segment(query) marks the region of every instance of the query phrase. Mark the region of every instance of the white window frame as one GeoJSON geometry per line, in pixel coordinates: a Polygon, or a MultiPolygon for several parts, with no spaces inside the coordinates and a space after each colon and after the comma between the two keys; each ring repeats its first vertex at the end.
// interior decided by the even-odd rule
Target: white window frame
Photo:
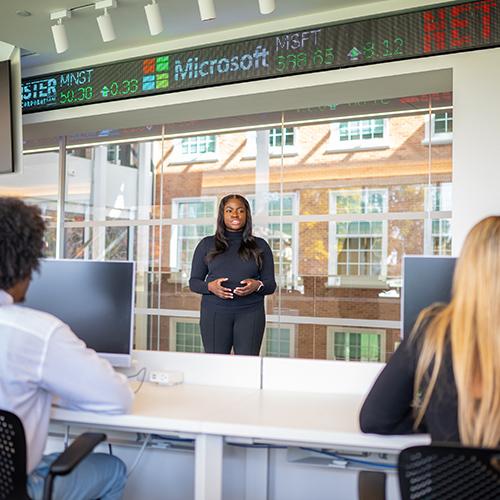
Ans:
{"type": "MultiPolygon", "coordinates": [[[[190,351],[177,351],[177,337],[176,324],[180,323],[199,324],[199,319],[195,318],[191,318],[183,317],[184,318],[176,317],[169,317],[169,351],[176,352],[192,352],[190,351]]],[[[197,353],[199,352],[204,353],[203,344],[201,340],[201,334],[200,339],[202,350],[193,352],[197,353]]]]}
{"type": "MultiPolygon", "coordinates": [[[[292,225],[292,246],[291,244],[292,252],[291,270],[293,278],[293,287],[295,290],[298,286],[299,247],[299,223],[295,221],[291,223],[292,225]]],[[[285,192],[283,193],[268,193],[266,220],[270,217],[281,217],[279,216],[268,216],[270,198],[274,195],[285,197],[289,195],[292,199],[292,216],[284,216],[287,217],[294,217],[298,215],[299,199],[299,192],[285,192]]],[[[271,221],[261,222],[261,217],[255,217],[252,213],[254,227],[259,225],[265,233],[263,236],[265,239],[269,237],[268,230],[270,224],[279,224],[281,221],[271,221]]],[[[255,194],[245,196],[251,205],[256,196],[255,194]]],[[[288,221],[281,223],[284,224],[289,223],[288,221]]],[[[279,285],[279,276],[277,282],[279,285]]]]}
{"type": "Polygon", "coordinates": [[[169,164],[203,163],[210,163],[218,161],[218,136],[215,134],[202,134],[195,136],[191,136],[173,139],[173,152],[169,160],[169,164]],[[200,137],[207,137],[212,136],[215,138],[215,152],[195,153],[188,153],[184,154],[182,151],[182,141],[187,139],[188,140],[196,139],[200,137]]]}
{"type": "MultiPolygon", "coordinates": [[[[271,146],[269,143],[269,156],[274,158],[284,156],[294,156],[298,155],[298,150],[297,143],[298,145],[299,128],[295,127],[284,127],[285,129],[289,128],[293,128],[294,144],[292,145],[284,145],[283,148],[280,146],[271,146]]],[[[251,159],[256,158],[256,130],[246,132],[246,143],[242,159],[251,159]]],[[[277,129],[282,127],[272,127],[268,130],[277,129]]]]}
{"type": "MultiPolygon", "coordinates": [[[[327,326],[327,360],[335,360],[334,354],[335,338],[335,333],[360,334],[377,334],[380,338],[380,358],[377,362],[384,363],[386,359],[386,336],[387,338],[386,330],[382,329],[377,329],[353,327],[345,327],[327,326]]],[[[346,359],[337,361],[351,362],[374,362],[376,361],[365,361],[361,360],[359,361],[346,359]]]]}
{"type": "MultiPolygon", "coordinates": [[[[433,184],[427,187],[425,191],[425,203],[426,211],[429,212],[429,217],[426,217],[424,225],[424,254],[429,255],[449,255],[447,254],[434,254],[433,249],[433,238],[432,225],[433,221],[437,221],[449,220],[451,224],[451,217],[443,217],[439,214],[442,212],[452,212],[452,199],[444,198],[445,203],[438,207],[434,205],[435,195],[438,189],[448,191],[451,196],[452,186],[451,180],[437,184],[433,184]]],[[[440,233],[437,237],[443,237],[446,235],[440,233]]]]}
{"type": "Polygon", "coordinates": [[[214,208],[214,215],[213,219],[214,231],[215,233],[215,228],[217,216],[217,196],[202,196],[200,197],[190,197],[172,198],[172,219],[178,219],[171,227],[170,252],[170,260],[169,265],[173,272],[181,272],[182,268],[179,261],[180,237],[179,227],[187,225],[205,225],[200,223],[198,219],[194,218],[178,218],[180,203],[207,202],[212,203],[214,208]]]}
{"type": "Polygon", "coordinates": [[[296,329],[297,325],[284,323],[280,324],[276,323],[268,323],[266,327],[261,347],[260,355],[263,356],[275,357],[284,358],[288,357],[291,358],[295,357],[295,345],[296,329]],[[289,349],[288,356],[276,356],[270,355],[267,351],[267,328],[276,328],[280,330],[288,330],[290,336],[289,349]]]}
{"type": "Polygon", "coordinates": [[[374,139],[364,139],[362,138],[355,140],[340,141],[340,124],[347,122],[375,120],[381,118],[368,118],[366,119],[337,121],[330,124],[330,138],[325,153],[334,153],[348,151],[360,151],[390,148],[390,122],[388,118],[383,118],[383,137],[374,139]]]}
{"type": "Polygon", "coordinates": [[[451,255],[451,248],[449,253],[445,253],[441,252],[437,253],[434,253],[433,239],[434,237],[439,238],[440,241],[448,237],[452,237],[451,226],[451,219],[447,218],[432,218],[426,220],[426,233],[425,237],[426,243],[426,249],[425,247],[426,254],[443,256],[446,255],[451,255]],[[440,231],[437,235],[432,232],[433,221],[434,222],[438,221],[440,228],[444,221],[448,221],[450,224],[450,230],[449,234],[440,231]]]}
{"type": "MultiPolygon", "coordinates": [[[[425,134],[424,138],[422,141],[422,145],[444,145],[451,144],[453,140],[453,132],[441,133],[435,133],[435,117],[436,113],[432,113],[429,119],[429,114],[424,115],[424,120],[425,128],[424,126],[425,134]]],[[[441,111],[438,113],[452,113],[450,109],[450,111],[441,111]]]]}
{"type": "MultiPolygon", "coordinates": [[[[381,273],[378,277],[362,275],[357,276],[345,275],[338,275],[337,235],[336,231],[337,225],[336,221],[329,221],[328,240],[328,286],[358,287],[373,288],[382,288],[386,286],[387,272],[388,230],[388,222],[377,218],[376,220],[382,222],[381,273]]],[[[337,215],[336,206],[336,198],[340,195],[344,196],[355,193],[368,193],[371,191],[379,191],[383,193],[384,199],[383,213],[387,213],[388,209],[388,190],[384,188],[369,187],[360,189],[353,189],[331,190],[329,193],[329,200],[330,214],[337,215]]],[[[366,221],[374,221],[371,213],[361,214],[344,214],[349,218],[349,222],[366,221]],[[353,215],[357,217],[352,218],[353,215]]]]}

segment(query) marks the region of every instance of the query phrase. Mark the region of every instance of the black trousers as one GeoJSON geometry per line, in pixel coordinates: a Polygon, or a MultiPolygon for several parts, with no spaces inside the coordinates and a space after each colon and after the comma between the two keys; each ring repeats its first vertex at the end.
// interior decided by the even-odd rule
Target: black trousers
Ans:
{"type": "Polygon", "coordinates": [[[265,318],[264,303],[258,305],[255,309],[233,312],[228,312],[217,310],[209,306],[202,305],[200,315],[200,329],[205,352],[210,353],[229,354],[234,347],[234,353],[240,355],[259,355],[260,349],[265,328],[265,318]]]}

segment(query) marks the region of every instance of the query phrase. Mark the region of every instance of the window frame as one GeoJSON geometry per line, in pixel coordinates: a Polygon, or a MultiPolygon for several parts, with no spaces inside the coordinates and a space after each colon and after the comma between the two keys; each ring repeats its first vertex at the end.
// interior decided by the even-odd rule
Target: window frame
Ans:
{"type": "Polygon", "coordinates": [[[204,353],[203,343],[201,340],[201,335],[200,333],[201,351],[181,351],[177,350],[177,334],[176,327],[178,323],[199,324],[199,318],[179,317],[169,317],[169,352],[184,352],[193,354],[204,353]]]}
{"type": "Polygon", "coordinates": [[[173,139],[173,152],[168,163],[171,165],[175,164],[198,163],[212,163],[218,161],[218,134],[199,134],[201,135],[182,137],[173,139]],[[182,153],[182,140],[188,140],[197,139],[201,137],[214,137],[215,148],[215,152],[195,153],[182,153]]]}
{"type": "Polygon", "coordinates": [[[182,222],[173,222],[171,226],[169,265],[172,271],[171,279],[173,279],[175,275],[174,273],[179,273],[179,275],[175,281],[183,281],[181,274],[183,271],[180,261],[180,257],[179,252],[182,247],[181,243],[184,238],[180,236],[179,228],[182,226],[192,226],[206,225],[202,223],[197,222],[198,218],[178,218],[179,206],[181,203],[204,202],[209,202],[213,203],[214,213],[212,225],[214,226],[212,234],[215,233],[215,229],[217,216],[217,207],[218,201],[216,196],[203,196],[201,197],[187,197],[173,198],[171,202],[172,212],[172,220],[178,220],[182,222]],[[189,221],[193,219],[193,224],[181,221],[189,221]]]}
{"type": "MultiPolygon", "coordinates": [[[[451,255],[451,247],[449,253],[434,253],[434,238],[437,237],[440,241],[448,237],[452,238],[451,225],[452,221],[451,217],[442,217],[443,213],[449,212],[451,215],[452,209],[452,193],[453,185],[452,181],[445,181],[429,185],[425,191],[425,208],[429,215],[425,220],[424,227],[424,255],[451,255]],[[433,222],[438,220],[440,227],[443,221],[447,221],[451,224],[449,233],[443,233],[433,234],[433,222]],[[450,192],[450,200],[440,201],[440,206],[435,205],[436,195],[438,191],[443,191],[443,187],[450,192]]],[[[440,242],[439,247],[443,247],[440,242]]]]}
{"type": "Polygon", "coordinates": [[[337,220],[333,220],[328,223],[328,286],[356,287],[375,288],[382,288],[386,287],[387,273],[388,231],[388,223],[387,219],[381,220],[379,216],[375,219],[372,215],[380,215],[387,214],[388,210],[388,188],[365,187],[360,189],[342,189],[329,191],[329,214],[337,217],[344,215],[346,216],[345,222],[382,222],[381,271],[380,276],[368,275],[338,275],[337,230],[337,220]],[[384,197],[383,212],[380,214],[363,213],[355,214],[337,214],[337,207],[336,200],[338,195],[343,195],[362,192],[367,194],[371,191],[378,191],[382,192],[384,197]]]}
{"type": "Polygon", "coordinates": [[[453,132],[435,133],[435,122],[436,114],[444,113],[447,114],[451,113],[451,119],[453,122],[453,111],[446,110],[441,112],[435,113],[427,114],[424,117],[424,138],[422,141],[422,145],[445,145],[452,144],[453,140],[453,132]]]}
{"type": "Polygon", "coordinates": [[[353,151],[365,151],[383,149],[387,149],[391,147],[390,138],[390,122],[388,118],[365,118],[367,119],[351,120],[341,120],[330,123],[330,136],[325,153],[333,153],[353,151]],[[359,121],[359,122],[376,120],[379,119],[383,120],[383,137],[375,139],[361,139],[342,141],[340,139],[340,124],[359,121]]]}
{"type": "MultiPolygon", "coordinates": [[[[282,150],[282,146],[272,146],[269,143],[269,158],[275,158],[283,156],[287,157],[290,156],[298,156],[298,146],[297,146],[299,134],[299,127],[288,127],[284,126],[285,130],[291,128],[293,131],[293,145],[284,145],[282,150]]],[[[246,143],[242,159],[253,159],[257,157],[256,136],[257,130],[251,130],[246,132],[246,143]]],[[[269,132],[269,139],[271,136],[270,131],[283,128],[281,127],[271,127],[267,129],[269,132]]]]}
{"type": "Polygon", "coordinates": [[[295,353],[295,349],[296,329],[298,325],[286,323],[267,323],[263,338],[260,352],[260,356],[264,357],[285,358],[294,358],[295,353]],[[289,336],[289,349],[288,356],[283,356],[269,355],[267,348],[267,340],[268,328],[275,328],[279,330],[288,330],[289,336]]]}
{"type": "Polygon", "coordinates": [[[327,328],[327,336],[326,359],[328,360],[353,363],[357,362],[370,363],[386,363],[386,349],[387,333],[385,329],[377,329],[353,327],[329,326],[327,328]],[[360,359],[361,360],[350,360],[352,359],[339,360],[335,359],[334,351],[335,345],[335,333],[344,333],[348,335],[355,334],[375,334],[379,336],[380,340],[380,359],[377,361],[372,361],[360,359]]]}
{"type": "MultiPolygon", "coordinates": [[[[300,236],[299,223],[294,219],[298,216],[299,202],[299,192],[292,192],[274,193],[266,193],[268,194],[266,218],[281,217],[280,215],[269,215],[269,204],[272,196],[276,195],[279,197],[290,197],[292,200],[292,215],[283,217],[294,217],[293,222],[269,221],[263,225],[260,221],[260,216],[256,216],[252,208],[252,215],[254,227],[254,230],[261,228],[264,233],[264,237],[269,245],[270,232],[269,227],[272,224],[282,224],[282,225],[290,223],[292,225],[291,244],[292,252],[291,267],[292,277],[293,275],[292,285],[293,289],[297,289],[298,285],[299,251],[300,247],[299,234],[300,236]]],[[[252,207],[252,203],[256,196],[255,194],[245,195],[251,207],[252,207]]],[[[277,276],[276,280],[279,287],[283,285],[277,276]]]]}

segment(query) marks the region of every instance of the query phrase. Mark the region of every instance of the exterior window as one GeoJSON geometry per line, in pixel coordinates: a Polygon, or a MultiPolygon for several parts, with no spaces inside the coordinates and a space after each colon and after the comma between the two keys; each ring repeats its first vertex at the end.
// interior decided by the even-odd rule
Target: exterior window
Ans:
{"type": "Polygon", "coordinates": [[[201,338],[199,325],[197,320],[191,320],[184,318],[181,320],[172,318],[170,324],[171,328],[170,330],[171,334],[170,339],[170,349],[179,352],[199,353],[204,352],[201,338]]]}
{"type": "Polygon", "coordinates": [[[294,344],[293,325],[282,325],[281,327],[275,326],[268,326],[266,329],[262,345],[262,355],[270,357],[293,357],[294,353],[294,344]]]}
{"type": "Polygon", "coordinates": [[[452,246],[451,223],[451,219],[438,219],[434,220],[431,220],[431,228],[432,250],[432,254],[437,255],[451,255],[452,246]]]}
{"type": "Polygon", "coordinates": [[[331,133],[328,151],[381,148],[389,147],[388,128],[388,119],[376,119],[358,120],[333,123],[331,127],[331,133]]]}
{"type": "MultiPolygon", "coordinates": [[[[296,130],[292,127],[287,127],[283,129],[280,127],[277,127],[269,129],[269,155],[274,156],[280,156],[282,153],[286,155],[297,155],[296,144],[296,130]]],[[[249,131],[247,134],[247,140],[244,154],[244,158],[255,158],[256,154],[256,131],[249,131]]]]}
{"type": "Polygon", "coordinates": [[[195,162],[214,161],[217,159],[216,154],[216,135],[202,135],[204,136],[187,137],[174,141],[175,146],[174,149],[173,162],[195,162]]]}
{"type": "Polygon", "coordinates": [[[280,127],[270,129],[269,134],[269,145],[271,149],[281,149],[282,146],[286,147],[290,147],[294,146],[295,139],[294,128],[284,128],[284,130],[280,127]]]}
{"type": "Polygon", "coordinates": [[[451,112],[444,112],[442,113],[436,113],[434,116],[434,126],[433,131],[434,135],[443,134],[448,134],[452,133],[453,129],[453,120],[451,112]]]}
{"type": "Polygon", "coordinates": [[[135,144],[107,144],[107,162],[117,165],[138,168],[138,146],[135,144]]]}
{"type": "MultiPolygon", "coordinates": [[[[451,255],[452,245],[451,218],[433,218],[431,215],[431,219],[426,221],[425,249],[427,254],[440,255],[451,255]]],[[[430,186],[429,191],[430,195],[429,197],[428,210],[432,212],[441,211],[452,211],[452,186],[451,182],[447,182],[436,185],[430,186]]]]}
{"type": "Polygon", "coordinates": [[[433,145],[445,144],[449,144],[452,142],[453,122],[453,115],[451,111],[441,112],[430,115],[430,127],[429,124],[429,116],[425,115],[425,137],[422,143],[428,145],[431,141],[433,145]],[[431,134],[428,133],[430,129],[431,134]]]}
{"type": "MultiPolygon", "coordinates": [[[[288,288],[297,286],[297,279],[298,229],[296,223],[288,222],[286,223],[274,222],[266,225],[265,232],[265,238],[273,252],[276,282],[282,287],[288,288]]],[[[267,216],[290,216],[296,214],[297,199],[295,193],[283,194],[282,198],[277,194],[270,193],[267,205],[267,216]]],[[[256,211],[255,208],[255,196],[247,196],[253,215],[256,211]]]]}
{"type": "Polygon", "coordinates": [[[181,139],[181,152],[183,156],[190,155],[203,155],[209,153],[215,153],[215,148],[216,140],[214,135],[210,135],[208,136],[201,136],[185,138],[181,139]]]}
{"type": "MultiPolygon", "coordinates": [[[[343,222],[334,222],[330,224],[330,274],[341,276],[359,276],[380,278],[386,274],[385,258],[387,246],[387,221],[363,220],[361,216],[358,220],[343,222]]],[[[383,213],[387,211],[387,190],[380,190],[364,189],[331,193],[331,206],[333,214],[370,214],[383,213]]]]}
{"type": "MultiPolygon", "coordinates": [[[[215,230],[215,223],[201,224],[196,224],[182,223],[184,224],[172,226],[171,250],[170,267],[178,270],[181,274],[182,281],[187,283],[189,276],[194,251],[199,241],[204,237],[214,234],[215,230]]],[[[211,198],[207,199],[178,199],[173,201],[173,218],[182,219],[215,218],[216,204],[216,198],[211,198]]]]}
{"type": "Polygon", "coordinates": [[[345,328],[329,327],[328,330],[327,350],[329,359],[344,361],[380,362],[385,361],[385,331],[381,330],[374,331],[356,330],[345,328]]]}

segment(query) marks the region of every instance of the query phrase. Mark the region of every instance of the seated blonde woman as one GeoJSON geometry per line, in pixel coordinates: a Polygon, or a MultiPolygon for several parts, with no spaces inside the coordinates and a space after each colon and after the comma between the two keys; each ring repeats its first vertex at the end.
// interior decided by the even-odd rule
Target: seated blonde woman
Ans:
{"type": "Polygon", "coordinates": [[[455,270],[451,303],[447,305],[434,305],[422,311],[410,338],[403,341],[381,373],[367,397],[361,410],[360,423],[362,431],[383,434],[398,434],[414,432],[428,432],[434,441],[460,442],[465,445],[491,447],[500,446],[500,216],[491,216],[478,223],[468,234],[455,270]]]}

